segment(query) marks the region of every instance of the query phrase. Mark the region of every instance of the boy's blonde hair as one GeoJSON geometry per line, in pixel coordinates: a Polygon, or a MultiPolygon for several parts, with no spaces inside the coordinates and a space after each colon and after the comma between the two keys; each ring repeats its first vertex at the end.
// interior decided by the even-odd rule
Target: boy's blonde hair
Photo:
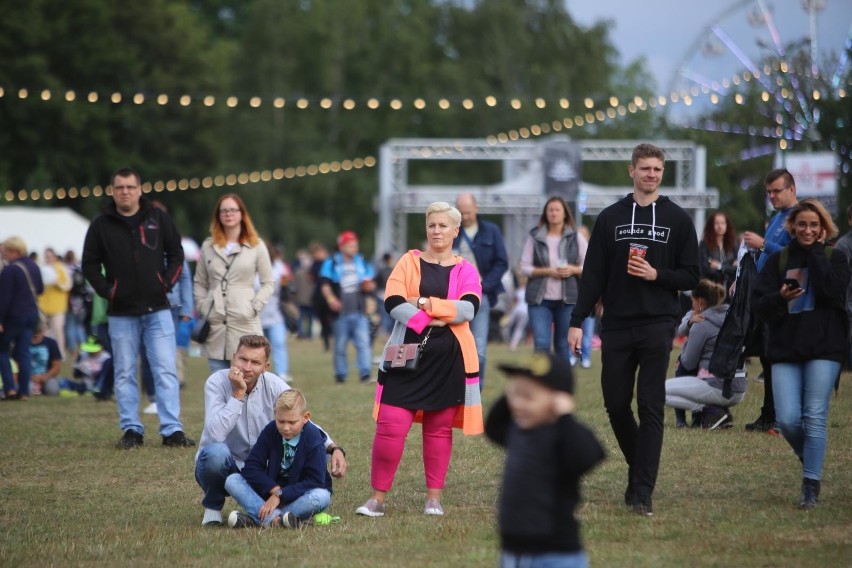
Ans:
{"type": "Polygon", "coordinates": [[[274,410],[276,413],[279,409],[286,411],[297,409],[304,413],[307,409],[307,403],[304,395],[299,389],[290,389],[280,394],[276,400],[274,406],[274,410]]]}

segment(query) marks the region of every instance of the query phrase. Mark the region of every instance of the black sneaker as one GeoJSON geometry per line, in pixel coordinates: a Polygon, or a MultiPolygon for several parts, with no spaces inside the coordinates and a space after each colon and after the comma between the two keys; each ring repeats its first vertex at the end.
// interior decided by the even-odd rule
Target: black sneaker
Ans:
{"type": "Polygon", "coordinates": [[[810,510],[818,506],[820,489],[820,481],[807,478],[804,477],[801,491],[801,495],[799,505],[799,509],[810,510]]]}
{"type": "Polygon", "coordinates": [[[167,436],[163,436],[163,446],[170,447],[194,447],[196,444],[194,440],[185,436],[184,432],[179,430],[167,436]]]}
{"type": "Polygon", "coordinates": [[[144,440],[143,435],[135,431],[129,429],[125,431],[123,436],[116,444],[116,449],[123,449],[127,450],[140,447],[144,444],[144,440]]]}
{"type": "Polygon", "coordinates": [[[766,432],[774,426],[774,422],[766,420],[762,413],[754,422],[745,424],[745,429],[748,431],[762,432],[766,432]]]}
{"type": "Polygon", "coordinates": [[[229,514],[228,521],[228,526],[232,528],[243,528],[256,526],[256,524],[252,518],[246,514],[236,510],[234,510],[229,514]]]}
{"type": "Polygon", "coordinates": [[[653,510],[650,497],[646,499],[637,499],[632,508],[632,512],[636,515],[644,517],[653,517],[653,510]]]}
{"type": "Polygon", "coordinates": [[[288,511],[283,514],[280,518],[280,527],[294,529],[298,528],[302,525],[302,521],[293,513],[288,511]]]}

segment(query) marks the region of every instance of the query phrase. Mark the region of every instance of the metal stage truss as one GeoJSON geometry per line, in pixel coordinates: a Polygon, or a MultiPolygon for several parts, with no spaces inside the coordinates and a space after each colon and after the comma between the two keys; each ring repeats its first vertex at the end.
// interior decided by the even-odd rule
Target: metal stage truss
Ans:
{"type": "MultiPolygon", "coordinates": [[[[512,265],[516,264],[526,234],[536,222],[545,202],[543,162],[545,144],[552,140],[568,140],[555,136],[537,141],[523,140],[498,143],[475,139],[391,139],[381,147],[379,161],[380,190],[376,207],[379,214],[376,254],[391,251],[401,252],[410,247],[406,240],[409,213],[422,215],[429,203],[437,201],[454,202],[459,193],[470,192],[476,197],[480,213],[502,215],[504,236],[512,265]],[[493,185],[413,185],[408,183],[408,169],[410,161],[450,161],[455,160],[482,161],[502,161],[504,181],[493,185]]],[[[661,187],[661,192],[692,214],[698,233],[702,232],[706,210],[718,207],[718,190],[706,187],[706,149],[688,141],[653,141],[665,152],[667,168],[675,168],[675,187],[661,187]]],[[[637,141],[631,140],[575,140],[579,147],[582,162],[601,161],[617,162],[626,171],[637,141]]],[[[574,204],[577,215],[595,216],[603,209],[631,191],[632,187],[603,187],[581,182],[578,203],[574,204]]]]}

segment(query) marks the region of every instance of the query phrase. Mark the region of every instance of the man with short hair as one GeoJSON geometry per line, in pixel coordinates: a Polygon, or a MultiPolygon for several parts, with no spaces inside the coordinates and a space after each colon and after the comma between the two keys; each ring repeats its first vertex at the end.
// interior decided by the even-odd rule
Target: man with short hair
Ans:
{"type": "Polygon", "coordinates": [[[665,400],[665,383],[676,325],[681,316],[679,290],[693,290],[699,281],[699,255],[696,231],[691,219],[685,211],[659,192],[664,169],[664,155],[661,149],[651,144],[639,144],[634,149],[628,172],[633,182],[633,192],[602,211],[596,220],[587,251],[578,299],[571,317],[568,339],[570,349],[579,356],[582,337],[582,322],[592,314],[599,297],[603,305],[601,324],[602,355],[601,386],[609,421],[628,466],[628,482],[624,497],[634,514],[653,516],[652,495],[656,483],[662,447],[665,400]],[[637,425],[631,406],[635,389],[639,420],[637,425]]]}
{"type": "Polygon", "coordinates": [[[470,325],[474,338],[479,360],[480,391],[484,385],[487,345],[490,326],[490,307],[496,304],[498,294],[505,291],[501,278],[508,269],[508,259],[503,236],[499,227],[495,224],[478,218],[478,207],[474,196],[470,193],[464,193],[457,196],[456,207],[462,215],[461,229],[453,244],[453,250],[476,267],[480,275],[482,286],[482,294],[480,307],[470,325]]]}
{"type": "Polygon", "coordinates": [[[115,371],[115,391],[119,417],[119,425],[124,434],[115,446],[120,449],[132,449],[144,444],[144,427],[139,417],[139,390],[136,372],[140,346],[144,345],[156,385],[156,402],[163,445],[170,447],[187,447],[196,445],[193,440],[185,436],[180,418],[179,382],[176,373],[176,352],[175,333],[168,294],[181,275],[184,256],[179,233],[171,219],[165,211],[152,206],[149,200],[142,196],[141,179],[135,169],[121,168],[111,176],[112,198],[90,225],[85,240],[82,262],[83,273],[98,295],[108,300],[108,330],[115,371]]]}
{"type": "Polygon", "coordinates": [[[352,340],[356,351],[356,364],[361,383],[371,383],[371,371],[372,359],[370,335],[370,323],[366,313],[366,294],[375,292],[374,272],[372,264],[365,261],[359,253],[359,243],[357,235],[352,231],[343,231],[337,238],[338,251],[324,261],[319,273],[319,281],[320,291],[330,311],[334,341],[334,370],[336,383],[344,383],[348,373],[347,350],[348,342],[352,340]]]}
{"type": "MultiPolygon", "coordinates": [[[[794,178],[788,170],[782,168],[769,171],[764,180],[767,198],[776,212],[767,224],[765,238],[751,231],[743,232],[743,240],[748,249],[761,251],[756,263],[757,272],[761,271],[770,255],[786,246],[792,238],[785,228],[787,218],[791,210],[798,202],[794,178]]],[[[772,363],[763,355],[760,359],[763,371],[764,399],[759,417],[753,422],[746,424],[745,429],[751,431],[769,432],[776,435],[780,435],[775,426],[775,413],[772,384],[772,363]]]]}
{"type": "MultiPolygon", "coordinates": [[[[233,355],[230,368],[214,372],[205,382],[205,415],[204,426],[195,460],[195,478],[205,493],[201,503],[205,509],[202,525],[222,525],[221,511],[226,498],[225,481],[230,474],[239,472],[261,432],[274,417],[274,404],[280,394],[290,389],[289,385],[277,375],[268,372],[271,347],[266,337],[255,335],[247,335],[240,338],[236,351],[233,355]]],[[[325,444],[327,452],[330,456],[331,475],[338,478],[345,476],[347,466],[344,449],[327,437],[325,444]]]]}

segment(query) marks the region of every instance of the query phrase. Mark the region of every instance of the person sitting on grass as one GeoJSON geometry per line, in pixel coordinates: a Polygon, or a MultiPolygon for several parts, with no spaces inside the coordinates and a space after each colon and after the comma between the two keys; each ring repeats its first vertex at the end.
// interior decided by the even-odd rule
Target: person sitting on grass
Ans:
{"type": "MultiPolygon", "coordinates": [[[[291,387],[277,375],[268,372],[271,347],[267,338],[260,335],[245,335],[239,339],[237,350],[233,355],[230,369],[215,371],[205,382],[205,413],[204,426],[195,460],[195,479],[205,493],[201,502],[204,508],[203,526],[222,525],[222,510],[226,499],[225,481],[230,474],[239,473],[256,441],[259,432],[274,418],[274,405],[279,395],[291,387]]],[[[329,456],[332,477],[343,478],[347,468],[344,449],[327,436],[325,440],[326,452],[329,456]]]]}
{"type": "Polygon", "coordinates": [[[32,394],[42,394],[49,395],[58,393],[60,378],[58,378],[61,369],[62,357],[58,344],[54,339],[45,336],[43,328],[38,324],[32,338],[29,350],[32,368],[31,383],[32,394]]]}
{"type": "Polygon", "coordinates": [[[729,409],[743,399],[747,384],[744,373],[739,373],[734,377],[732,385],[733,396],[727,400],[722,393],[724,380],[714,376],[708,369],[719,332],[724,321],[728,306],[724,301],[727,293],[723,286],[703,278],[692,292],[692,315],[688,320],[691,324],[688,333],[688,339],[678,360],[678,368],[689,370],[687,375],[677,371],[675,378],[668,379],[665,384],[666,405],[675,409],[678,428],[686,426],[685,411],[693,411],[693,425],[711,429],[730,428],[733,424],[733,416],[729,409]]]}
{"type": "Polygon", "coordinates": [[[538,566],[587,566],[588,562],[580,538],[579,524],[573,514],[580,500],[579,488],[580,478],[605,458],[605,451],[592,432],[574,418],[573,378],[569,362],[562,357],[537,351],[526,365],[503,364],[498,366],[509,377],[506,394],[495,403],[485,422],[485,435],[507,449],[498,509],[503,567],[538,566]]]}
{"type": "Polygon", "coordinates": [[[295,388],[279,394],[274,406],[275,419],[264,428],[251,451],[242,472],[229,475],[225,482],[225,488],[246,512],[232,511],[228,519],[229,526],[236,528],[251,526],[274,526],[296,528],[315,514],[324,511],[330,504],[332,481],[326,467],[325,434],[310,421],[311,414],[303,393],[295,388]]]}

